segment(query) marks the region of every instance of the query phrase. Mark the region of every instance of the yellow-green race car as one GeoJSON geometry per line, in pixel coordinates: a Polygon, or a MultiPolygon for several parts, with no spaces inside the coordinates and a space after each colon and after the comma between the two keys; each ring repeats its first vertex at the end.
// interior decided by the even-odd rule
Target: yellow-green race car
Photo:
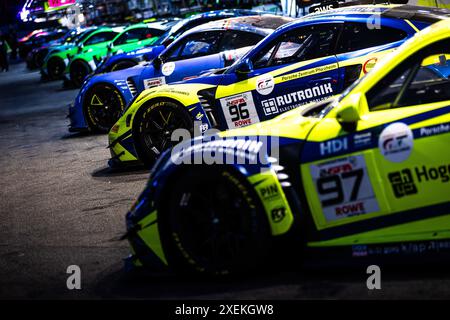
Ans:
{"type": "Polygon", "coordinates": [[[378,63],[373,70],[339,96],[290,111],[271,120],[243,128],[200,137],[179,144],[162,154],[153,168],[148,185],[127,214],[127,238],[131,244],[133,254],[128,261],[136,266],[169,267],[217,275],[258,268],[277,261],[275,252],[287,252],[290,257],[302,256],[306,260],[317,254],[325,253],[330,264],[337,253],[354,260],[379,263],[392,259],[405,262],[409,256],[421,261],[434,258],[440,261],[450,252],[450,20],[446,19],[426,28],[378,63]]]}

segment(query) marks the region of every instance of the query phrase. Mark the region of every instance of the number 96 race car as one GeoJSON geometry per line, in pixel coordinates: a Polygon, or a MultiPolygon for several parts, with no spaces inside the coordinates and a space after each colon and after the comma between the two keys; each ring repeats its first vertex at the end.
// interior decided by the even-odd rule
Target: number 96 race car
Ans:
{"type": "Polygon", "coordinates": [[[108,164],[113,166],[140,161],[150,166],[164,149],[174,144],[171,134],[176,128],[202,132],[210,128],[222,130],[239,128],[273,118],[277,115],[313,101],[321,100],[341,92],[356,80],[368,72],[384,55],[393,50],[421,29],[449,16],[450,11],[422,7],[402,6],[364,5],[366,6],[345,7],[318,14],[313,14],[282,26],[259,43],[222,74],[216,74],[147,90],[135,98],[108,133],[112,158],[108,164]],[[374,19],[380,23],[378,27],[367,25],[374,19]]]}
{"type": "Polygon", "coordinates": [[[161,156],[153,168],[148,185],[126,216],[128,230],[126,236],[134,249],[130,261],[135,265],[170,267],[217,275],[258,268],[266,261],[273,261],[274,253],[286,249],[290,256],[327,252],[328,259],[339,253],[346,257],[380,262],[393,256],[403,262],[406,257],[441,258],[450,251],[450,93],[450,20],[446,19],[426,28],[378,63],[371,72],[350,87],[340,96],[290,111],[274,119],[248,127],[205,136],[181,143],[161,156]]]}

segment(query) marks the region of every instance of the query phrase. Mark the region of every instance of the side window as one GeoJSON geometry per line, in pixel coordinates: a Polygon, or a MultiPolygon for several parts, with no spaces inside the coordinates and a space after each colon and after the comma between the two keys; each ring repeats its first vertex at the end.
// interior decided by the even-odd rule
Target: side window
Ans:
{"type": "Polygon", "coordinates": [[[118,33],[112,32],[101,32],[99,33],[98,33],[89,38],[85,43],[87,45],[91,45],[108,41],[112,40],[117,34],[118,33]]]}
{"type": "Polygon", "coordinates": [[[407,34],[406,32],[398,29],[382,26],[378,29],[369,29],[365,23],[351,23],[345,22],[344,29],[341,38],[338,44],[337,53],[342,53],[354,51],[382,45],[398,41],[406,38],[407,34]]]}
{"type": "Polygon", "coordinates": [[[143,29],[132,29],[122,34],[119,38],[114,41],[114,45],[120,45],[124,44],[128,42],[136,41],[140,40],[140,39],[142,35],[143,29]]]}
{"type": "Polygon", "coordinates": [[[370,111],[374,111],[390,109],[437,102],[441,101],[450,100],[450,40],[445,40],[439,42],[420,51],[413,56],[407,59],[401,64],[387,75],[366,94],[367,99],[370,111]]]}
{"type": "Polygon", "coordinates": [[[164,60],[169,61],[193,58],[213,54],[218,52],[218,45],[221,38],[221,33],[215,32],[207,32],[205,33],[200,33],[192,35],[175,44],[165,55],[167,58],[164,60]]]}
{"type": "Polygon", "coordinates": [[[254,68],[261,68],[280,65],[293,63],[327,56],[333,54],[336,38],[341,26],[334,24],[321,24],[300,28],[287,32],[281,36],[273,43],[268,45],[253,61],[254,68]]]}
{"type": "Polygon", "coordinates": [[[226,31],[222,39],[221,43],[219,47],[219,51],[233,50],[236,49],[254,45],[260,41],[264,37],[254,33],[247,32],[233,31],[226,31]]]}

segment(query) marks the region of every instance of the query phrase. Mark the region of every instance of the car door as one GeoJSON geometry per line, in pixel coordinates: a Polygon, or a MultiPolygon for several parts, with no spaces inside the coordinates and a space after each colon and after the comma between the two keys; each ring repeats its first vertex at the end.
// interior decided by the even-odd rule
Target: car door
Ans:
{"type": "Polygon", "coordinates": [[[277,115],[312,101],[321,100],[336,93],[338,88],[338,69],[337,60],[334,54],[335,43],[342,23],[312,23],[308,25],[288,30],[269,43],[265,47],[248,57],[250,70],[244,75],[237,72],[226,73],[216,92],[216,104],[223,113],[223,121],[228,129],[241,127],[272,118],[277,115]]]}
{"type": "MultiPolygon", "coordinates": [[[[343,128],[335,118],[324,118],[310,133],[301,157],[301,171],[306,198],[317,229],[336,237],[342,236],[349,232],[368,231],[387,226],[429,218],[439,219],[450,212],[450,153],[448,149],[450,142],[450,40],[444,40],[422,49],[402,62],[383,78],[362,94],[361,102],[366,110],[355,128],[343,128]],[[346,229],[333,228],[345,225],[346,229]],[[371,224],[363,224],[366,219],[371,224]]],[[[419,235],[430,231],[431,224],[416,224],[415,232],[419,235]]],[[[399,229],[392,229],[392,239],[400,232],[406,232],[399,229]]],[[[383,236],[387,237],[389,233],[385,232],[383,236]]]]}

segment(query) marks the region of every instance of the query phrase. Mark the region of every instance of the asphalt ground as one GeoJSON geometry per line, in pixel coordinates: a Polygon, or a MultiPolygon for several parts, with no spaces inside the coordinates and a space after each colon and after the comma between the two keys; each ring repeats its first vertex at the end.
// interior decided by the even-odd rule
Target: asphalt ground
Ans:
{"type": "Polygon", "coordinates": [[[61,81],[41,83],[39,73],[27,71],[23,63],[10,66],[10,73],[0,73],[0,191],[0,299],[204,299],[437,299],[450,298],[450,273],[448,268],[437,265],[422,267],[405,266],[381,271],[382,290],[367,290],[366,266],[307,268],[295,266],[286,271],[249,275],[233,279],[220,280],[184,278],[179,276],[149,272],[125,272],[122,259],[128,255],[128,243],[117,240],[124,232],[124,215],[147,181],[148,173],[145,169],[111,172],[107,166],[107,137],[102,135],[70,134],[67,129],[67,105],[74,100],[78,90],[63,89],[61,81]],[[66,286],[67,275],[66,270],[69,265],[78,265],[81,269],[81,290],[68,290],[66,286]]]}

